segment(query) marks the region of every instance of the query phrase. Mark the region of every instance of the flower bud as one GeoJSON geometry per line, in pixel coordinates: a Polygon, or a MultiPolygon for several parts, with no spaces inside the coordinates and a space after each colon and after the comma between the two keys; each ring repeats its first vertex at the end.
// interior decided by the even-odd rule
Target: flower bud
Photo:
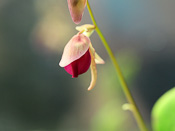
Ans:
{"type": "Polygon", "coordinates": [[[75,24],[79,24],[82,18],[84,10],[86,6],[87,2],[87,0],[67,0],[69,9],[72,19],[75,24]]]}

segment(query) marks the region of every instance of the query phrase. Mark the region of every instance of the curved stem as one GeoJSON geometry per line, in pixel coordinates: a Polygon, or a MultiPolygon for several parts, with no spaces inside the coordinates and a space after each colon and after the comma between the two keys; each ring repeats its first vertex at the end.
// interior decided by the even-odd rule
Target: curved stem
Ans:
{"type": "Polygon", "coordinates": [[[139,127],[141,131],[147,131],[147,129],[142,117],[137,107],[135,102],[127,85],[120,68],[118,63],[112,51],[103,35],[98,26],[93,15],[91,8],[88,1],[87,2],[87,7],[91,18],[93,23],[96,27],[96,29],[95,29],[100,38],[104,45],[109,55],[114,66],[119,79],[120,83],[128,101],[131,105],[133,107],[132,110],[133,113],[139,127]]]}

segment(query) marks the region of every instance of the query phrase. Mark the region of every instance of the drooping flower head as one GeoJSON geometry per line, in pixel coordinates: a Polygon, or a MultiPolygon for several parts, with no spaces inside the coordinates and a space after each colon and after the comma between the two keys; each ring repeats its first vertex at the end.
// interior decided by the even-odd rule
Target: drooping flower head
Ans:
{"type": "Polygon", "coordinates": [[[61,61],[60,61],[59,65],[65,69],[68,73],[72,75],[73,78],[76,77],[81,74],[86,72],[88,69],[91,63],[91,58],[89,50],[90,40],[89,38],[82,34],[79,34],[78,32],[78,34],[72,37],[72,38],[65,47],[64,50],[61,61]]]}
{"type": "Polygon", "coordinates": [[[82,18],[84,10],[86,6],[87,2],[87,0],[67,0],[68,4],[68,6],[72,19],[75,24],[79,24],[82,18]]]}
{"type": "Polygon", "coordinates": [[[59,64],[62,67],[70,74],[71,74],[73,78],[78,77],[78,75],[85,73],[89,68],[90,66],[91,70],[91,82],[89,87],[88,90],[90,90],[95,86],[97,78],[97,73],[96,64],[104,64],[104,62],[102,58],[96,53],[94,48],[93,47],[89,38],[90,36],[93,32],[95,28],[95,26],[93,25],[85,25],[81,26],[75,28],[79,31],[80,31],[77,35],[73,36],[66,46],[65,46],[61,60],[59,64]]]}

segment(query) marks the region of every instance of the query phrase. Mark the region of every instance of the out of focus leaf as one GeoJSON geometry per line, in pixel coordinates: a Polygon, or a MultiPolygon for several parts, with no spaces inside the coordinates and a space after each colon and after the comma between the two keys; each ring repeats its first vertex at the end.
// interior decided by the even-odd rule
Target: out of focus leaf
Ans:
{"type": "Polygon", "coordinates": [[[152,122],[153,130],[156,131],[175,131],[175,88],[173,88],[167,92],[162,96],[159,99],[154,106],[152,112],[152,122]]]}

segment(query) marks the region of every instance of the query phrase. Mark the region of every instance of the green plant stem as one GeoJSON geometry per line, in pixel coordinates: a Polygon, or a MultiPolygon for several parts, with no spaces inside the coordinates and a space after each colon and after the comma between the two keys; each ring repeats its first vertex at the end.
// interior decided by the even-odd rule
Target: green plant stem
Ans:
{"type": "Polygon", "coordinates": [[[104,45],[111,59],[114,66],[119,79],[120,83],[128,101],[132,108],[131,110],[133,113],[136,120],[141,131],[147,131],[147,129],[142,117],[137,107],[135,102],[127,85],[120,68],[118,63],[112,51],[103,35],[98,26],[93,15],[91,8],[88,1],[87,2],[87,6],[91,19],[93,23],[96,27],[95,29],[100,38],[104,45]]]}

